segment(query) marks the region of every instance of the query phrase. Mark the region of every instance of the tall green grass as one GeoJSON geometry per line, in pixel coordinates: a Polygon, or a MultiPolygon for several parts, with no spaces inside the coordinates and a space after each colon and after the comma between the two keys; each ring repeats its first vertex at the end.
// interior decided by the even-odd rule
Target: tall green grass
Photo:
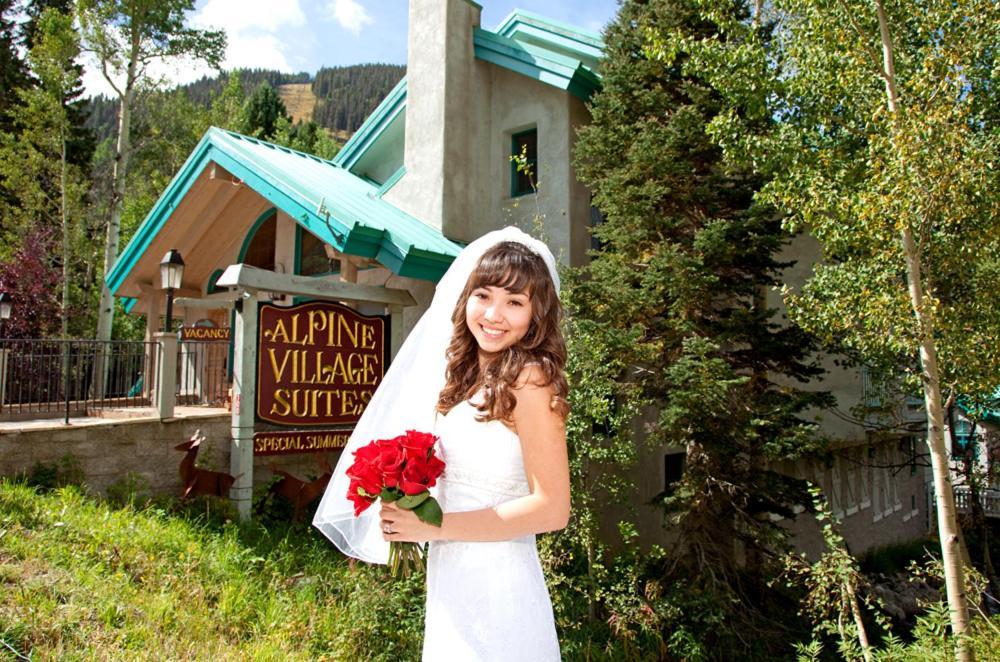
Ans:
{"type": "Polygon", "coordinates": [[[27,486],[0,481],[0,659],[52,659],[373,660],[418,659],[422,637],[424,576],[418,574],[387,589],[385,569],[360,563],[352,570],[338,552],[305,525],[236,525],[211,502],[201,502],[182,510],[168,505],[118,508],[87,497],[71,486],[42,494],[27,486]]]}

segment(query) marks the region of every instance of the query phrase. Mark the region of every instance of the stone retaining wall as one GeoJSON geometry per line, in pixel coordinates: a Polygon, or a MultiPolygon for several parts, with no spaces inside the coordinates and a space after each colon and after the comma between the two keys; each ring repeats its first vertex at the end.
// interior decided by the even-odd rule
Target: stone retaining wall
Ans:
{"type": "MultiPolygon", "coordinates": [[[[105,494],[109,486],[124,480],[129,473],[141,476],[142,487],[155,495],[180,495],[183,489],[178,469],[184,453],[173,449],[199,429],[207,438],[201,445],[197,465],[207,469],[229,471],[230,413],[192,414],[163,421],[151,418],[116,420],[91,419],[69,426],[59,424],[26,426],[16,429],[5,426],[0,432],[0,476],[11,476],[31,472],[33,466],[65,463],[66,457],[82,471],[85,486],[93,493],[105,494]]],[[[303,479],[310,479],[322,473],[314,454],[259,457],[255,460],[254,483],[258,488],[270,481],[273,475],[269,467],[273,465],[303,479]]],[[[334,452],[327,457],[331,465],[335,465],[338,453],[334,452]]]]}

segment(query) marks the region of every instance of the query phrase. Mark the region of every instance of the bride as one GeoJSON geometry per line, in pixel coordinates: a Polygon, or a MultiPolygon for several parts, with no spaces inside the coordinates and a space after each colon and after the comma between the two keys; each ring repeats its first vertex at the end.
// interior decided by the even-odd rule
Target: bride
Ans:
{"type": "Polygon", "coordinates": [[[424,660],[560,660],[551,603],[538,559],[535,534],[565,528],[571,506],[564,422],[567,414],[564,342],[560,330],[561,310],[554,258],[545,245],[513,227],[480,237],[461,252],[438,285],[433,302],[402,347],[352,435],[313,522],[345,553],[370,562],[386,563],[389,542],[428,542],[424,660]],[[346,495],[349,480],[344,473],[356,448],[376,438],[394,436],[407,429],[432,430],[439,437],[437,452],[446,465],[435,494],[445,514],[440,528],[420,521],[414,513],[386,503],[378,514],[371,508],[356,519],[346,495]]]}

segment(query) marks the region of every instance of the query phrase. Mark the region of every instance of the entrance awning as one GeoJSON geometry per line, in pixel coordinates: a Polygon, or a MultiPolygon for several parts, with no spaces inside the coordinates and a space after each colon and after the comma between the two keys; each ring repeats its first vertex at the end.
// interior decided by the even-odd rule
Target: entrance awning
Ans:
{"type": "Polygon", "coordinates": [[[195,243],[212,242],[211,233],[196,224],[211,223],[211,218],[192,219],[207,215],[213,207],[228,203],[233,195],[227,189],[250,189],[267,203],[283,211],[308,231],[342,253],[374,259],[398,275],[434,281],[439,279],[461,248],[437,230],[379,198],[377,186],[321,158],[217,128],[210,128],[149,213],[106,278],[110,290],[118,296],[134,297],[140,293],[135,271],[155,273],[161,255],[184,237],[196,236],[195,243]],[[172,219],[180,208],[185,208],[184,222],[193,227],[171,228],[172,219]]]}

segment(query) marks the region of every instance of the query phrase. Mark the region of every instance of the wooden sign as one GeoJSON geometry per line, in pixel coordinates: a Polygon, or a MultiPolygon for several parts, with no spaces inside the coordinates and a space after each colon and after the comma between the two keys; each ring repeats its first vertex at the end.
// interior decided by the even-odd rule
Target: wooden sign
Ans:
{"type": "Polygon", "coordinates": [[[228,342],[230,339],[230,327],[218,327],[210,320],[206,319],[202,319],[189,326],[181,326],[180,340],[188,342],[224,341],[228,342]]]}
{"type": "Polygon", "coordinates": [[[253,435],[254,455],[263,456],[330,451],[341,449],[345,447],[351,434],[352,430],[339,430],[307,431],[298,430],[294,431],[259,432],[253,435]]]}
{"type": "Polygon", "coordinates": [[[257,415],[259,419],[277,424],[297,426],[355,424],[384,375],[386,359],[386,321],[383,317],[362,315],[343,305],[330,302],[311,302],[287,308],[265,304],[260,307],[258,339],[257,394],[257,415]]]}

